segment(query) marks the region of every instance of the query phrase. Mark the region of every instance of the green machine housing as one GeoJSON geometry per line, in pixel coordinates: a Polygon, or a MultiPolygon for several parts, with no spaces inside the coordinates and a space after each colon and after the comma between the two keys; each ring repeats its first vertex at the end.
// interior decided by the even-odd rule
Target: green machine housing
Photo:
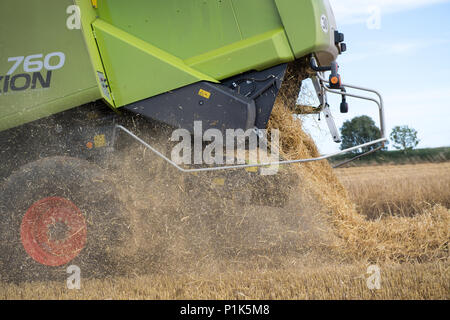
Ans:
{"type": "Polygon", "coordinates": [[[121,108],[179,127],[192,128],[194,120],[203,121],[205,128],[265,128],[288,63],[313,54],[321,66],[329,66],[345,48],[341,34],[336,31],[336,23],[328,0],[102,0],[4,0],[0,5],[0,131],[79,106],[101,98],[114,110],[121,108]]]}

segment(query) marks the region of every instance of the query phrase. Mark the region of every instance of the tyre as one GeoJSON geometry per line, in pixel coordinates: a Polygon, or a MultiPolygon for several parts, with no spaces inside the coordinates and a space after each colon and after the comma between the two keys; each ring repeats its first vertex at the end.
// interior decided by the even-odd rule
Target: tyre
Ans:
{"type": "Polygon", "coordinates": [[[120,249],[130,237],[128,226],[127,215],[119,199],[113,182],[100,167],[83,160],[65,157],[55,157],[42,159],[24,166],[10,176],[3,184],[0,197],[0,275],[2,280],[10,282],[39,281],[65,281],[68,276],[66,271],[69,266],[74,265],[80,268],[82,278],[95,278],[120,273],[123,268],[123,260],[119,255],[120,249]]]}

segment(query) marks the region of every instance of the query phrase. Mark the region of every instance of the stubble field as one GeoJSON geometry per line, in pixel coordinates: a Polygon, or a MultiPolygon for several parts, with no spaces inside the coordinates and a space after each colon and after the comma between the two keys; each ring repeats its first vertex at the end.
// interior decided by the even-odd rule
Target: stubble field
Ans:
{"type": "MultiPolygon", "coordinates": [[[[98,279],[82,279],[81,290],[68,290],[65,282],[39,282],[16,284],[0,284],[0,299],[450,299],[450,280],[448,247],[449,231],[450,163],[394,166],[375,166],[333,170],[326,161],[294,167],[300,178],[298,189],[294,190],[293,204],[283,209],[270,211],[233,208],[225,212],[227,226],[225,231],[218,226],[214,237],[205,238],[201,230],[170,234],[172,243],[165,247],[165,257],[145,272],[130,271],[127,275],[98,279]],[[278,226],[278,216],[285,216],[301,222],[288,228],[278,226]],[[374,265],[379,269],[379,290],[370,281],[376,275],[369,272],[374,265]],[[249,251],[248,246],[258,248],[249,251]],[[258,227],[253,231],[256,222],[258,227]]],[[[295,136],[300,140],[288,143],[300,147],[282,150],[284,158],[307,157],[318,152],[293,122],[290,128],[281,130],[299,130],[286,140],[295,136]]],[[[149,192],[143,201],[136,196],[127,198],[131,211],[146,208],[149,192]]],[[[274,123],[289,123],[290,114],[277,109],[274,113],[284,120],[274,123]]],[[[184,230],[190,218],[182,217],[178,230],[184,230]]],[[[163,194],[154,195],[155,201],[165,202],[163,194]]],[[[171,219],[160,215],[157,220],[171,219]]],[[[173,194],[173,185],[168,194],[173,194]]],[[[136,241],[148,241],[143,238],[136,241]]]]}
{"type": "MultiPolygon", "coordinates": [[[[65,282],[36,282],[17,284],[0,283],[0,299],[450,299],[450,281],[448,244],[450,236],[450,163],[378,167],[367,167],[333,170],[327,161],[291,166],[289,170],[297,177],[297,186],[292,190],[287,205],[281,208],[234,205],[219,193],[194,193],[188,208],[183,202],[175,208],[168,205],[176,203],[175,195],[187,192],[177,178],[167,176],[146,178],[141,172],[126,171],[118,180],[124,188],[123,200],[133,220],[134,235],[130,239],[141,259],[128,261],[128,274],[98,279],[82,277],[81,290],[68,290],[65,282]],[[155,254],[147,254],[151,247],[160,251],[155,254]]],[[[285,159],[295,159],[317,157],[319,153],[313,141],[304,131],[287,106],[294,105],[301,75],[295,73],[291,67],[280,92],[268,128],[280,130],[281,144],[281,156],[285,159]]],[[[142,148],[138,152],[125,155],[131,168],[148,168],[152,161],[142,148]]],[[[275,188],[286,188],[285,183],[278,183],[275,188]]],[[[256,186],[253,191],[259,191],[262,186],[256,186]]]]}

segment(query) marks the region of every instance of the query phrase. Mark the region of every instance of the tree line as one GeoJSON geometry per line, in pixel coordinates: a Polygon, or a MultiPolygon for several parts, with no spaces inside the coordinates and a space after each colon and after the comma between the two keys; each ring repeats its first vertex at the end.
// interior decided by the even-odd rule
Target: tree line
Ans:
{"type": "MultiPolygon", "coordinates": [[[[373,119],[368,116],[359,116],[345,122],[340,130],[342,139],[341,150],[347,149],[359,145],[381,138],[381,134],[380,130],[376,125],[373,119]]],[[[416,148],[420,141],[418,137],[418,132],[413,128],[406,125],[395,126],[390,135],[390,141],[395,149],[404,151],[405,153],[416,148]]],[[[380,146],[375,145],[355,150],[354,153],[368,152],[380,146]]],[[[387,149],[386,145],[384,149],[387,149]]]]}

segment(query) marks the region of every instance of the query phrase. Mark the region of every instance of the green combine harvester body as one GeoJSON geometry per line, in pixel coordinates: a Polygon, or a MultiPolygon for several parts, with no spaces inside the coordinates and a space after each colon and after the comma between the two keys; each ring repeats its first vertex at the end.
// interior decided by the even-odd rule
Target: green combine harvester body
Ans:
{"type": "MultiPolygon", "coordinates": [[[[278,165],[324,160],[333,154],[309,159],[281,159],[276,136],[278,130],[266,131],[277,97],[293,113],[297,112],[296,99],[305,78],[310,78],[320,104],[309,109],[311,113],[323,114],[335,142],[341,141],[327,101],[327,93],[342,95],[341,112],[348,112],[346,97],[361,98],[375,102],[380,110],[381,138],[340,152],[344,153],[385,142],[383,101],[376,91],[342,84],[336,58],[346,50],[343,33],[338,32],[329,0],[0,0],[0,280],[17,282],[66,279],[69,264],[82,270],[83,277],[100,277],[123,272],[121,265],[139,265],[148,259],[134,256],[138,252],[152,255],[152,248],[160,252],[159,244],[153,244],[153,233],[169,235],[167,227],[172,220],[202,237],[217,238],[217,228],[222,224],[225,229],[243,228],[242,235],[250,234],[240,218],[239,226],[222,220],[236,215],[224,214],[226,209],[252,207],[264,210],[278,208],[283,216],[274,220],[288,224],[283,212],[301,182],[295,171],[278,165]],[[147,221],[152,225],[147,242],[137,245],[133,223],[147,221]],[[126,198],[135,200],[141,197],[149,202],[147,207],[129,215],[126,198]],[[173,160],[179,145],[187,145],[187,162],[173,160]],[[346,87],[378,94],[379,100],[347,92],[346,87]],[[124,192],[145,193],[136,197],[121,197],[124,192]],[[128,178],[134,172],[139,181],[137,188],[128,178]],[[127,249],[130,243],[136,243],[136,251],[127,249]],[[172,138],[181,132],[182,143],[172,138]],[[162,197],[157,204],[151,204],[158,196],[162,197]],[[155,193],[150,200],[148,189],[155,193]]],[[[222,242],[235,237],[226,236],[208,243],[222,242]]],[[[270,246],[269,242],[257,240],[260,246],[270,246]]]]}
{"type": "MultiPolygon", "coordinates": [[[[331,8],[327,0],[160,0],[136,0],[132,1],[112,0],[49,0],[45,1],[9,0],[0,3],[0,130],[4,130],[102,98],[114,109],[122,107],[200,82],[220,84],[224,80],[249,71],[261,71],[315,53],[320,65],[329,65],[339,55],[340,47],[335,40],[335,23],[331,8]]],[[[211,92],[206,88],[199,93],[207,97],[211,92]]]]}

